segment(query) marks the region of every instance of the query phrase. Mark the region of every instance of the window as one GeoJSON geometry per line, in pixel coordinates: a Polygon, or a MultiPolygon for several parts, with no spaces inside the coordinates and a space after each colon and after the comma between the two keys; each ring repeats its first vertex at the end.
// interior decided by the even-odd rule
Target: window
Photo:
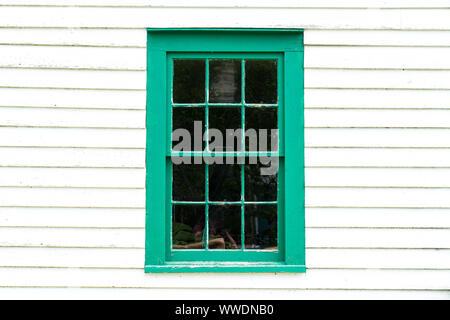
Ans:
{"type": "Polygon", "coordinates": [[[304,227],[303,52],[302,32],[298,30],[239,30],[225,29],[169,30],[148,30],[147,143],[146,261],[145,272],[305,272],[304,227]]]}

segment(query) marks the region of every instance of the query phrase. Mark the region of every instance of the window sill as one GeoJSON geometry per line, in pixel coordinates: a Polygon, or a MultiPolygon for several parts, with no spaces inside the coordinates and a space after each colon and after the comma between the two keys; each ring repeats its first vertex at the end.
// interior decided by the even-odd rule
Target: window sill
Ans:
{"type": "Polygon", "coordinates": [[[289,265],[282,263],[225,263],[221,262],[205,263],[193,263],[195,262],[183,263],[178,262],[176,263],[167,263],[164,265],[145,265],[145,273],[272,273],[276,272],[291,273],[302,273],[306,272],[306,266],[302,265],[289,265]]]}

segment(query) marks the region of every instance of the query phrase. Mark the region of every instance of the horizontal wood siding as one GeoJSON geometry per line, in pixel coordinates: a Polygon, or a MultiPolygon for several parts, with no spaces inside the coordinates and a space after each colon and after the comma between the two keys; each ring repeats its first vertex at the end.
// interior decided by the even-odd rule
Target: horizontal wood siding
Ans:
{"type": "Polygon", "coordinates": [[[0,298],[185,298],[194,293],[199,298],[249,298],[375,298],[450,299],[450,0],[380,1],[281,0],[215,2],[203,0],[190,1],[116,0],[5,0],[0,2],[0,298]],[[306,181],[306,274],[190,274],[182,275],[144,274],[146,63],[146,27],[305,28],[305,145],[306,181]]]}

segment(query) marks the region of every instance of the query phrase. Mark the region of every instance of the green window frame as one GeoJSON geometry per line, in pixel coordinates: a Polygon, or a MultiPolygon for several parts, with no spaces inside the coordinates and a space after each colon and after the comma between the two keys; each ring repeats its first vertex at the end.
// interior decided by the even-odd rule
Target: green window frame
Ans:
{"type": "MultiPolygon", "coordinates": [[[[304,205],[305,201],[304,176],[304,103],[303,30],[281,29],[147,29],[147,116],[146,175],[146,229],[145,272],[152,273],[187,272],[305,272],[305,238],[304,205]],[[239,250],[172,250],[171,228],[172,189],[172,170],[171,157],[180,154],[171,150],[171,121],[173,104],[171,98],[173,66],[173,60],[178,58],[211,59],[218,58],[233,59],[277,59],[278,70],[279,151],[270,154],[281,158],[278,173],[278,249],[274,251],[246,250],[244,246],[239,250]]],[[[234,156],[250,156],[244,151],[234,152],[234,156]]],[[[243,100],[239,104],[243,111],[248,107],[243,100]]],[[[208,207],[208,197],[203,203],[208,207]]],[[[240,216],[244,219],[243,211],[240,216]]],[[[244,202],[241,198],[243,208],[244,202]]]]}

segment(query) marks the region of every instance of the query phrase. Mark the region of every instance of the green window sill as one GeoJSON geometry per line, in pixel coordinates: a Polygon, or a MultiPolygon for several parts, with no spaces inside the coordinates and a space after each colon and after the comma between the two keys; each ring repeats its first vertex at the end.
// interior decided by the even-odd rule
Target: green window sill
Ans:
{"type": "Polygon", "coordinates": [[[179,262],[175,263],[167,263],[164,265],[145,265],[145,273],[271,273],[275,272],[292,273],[302,273],[306,272],[306,266],[302,265],[289,265],[282,263],[246,263],[242,262],[236,263],[222,263],[218,262],[212,263],[182,263],[179,262]]]}

